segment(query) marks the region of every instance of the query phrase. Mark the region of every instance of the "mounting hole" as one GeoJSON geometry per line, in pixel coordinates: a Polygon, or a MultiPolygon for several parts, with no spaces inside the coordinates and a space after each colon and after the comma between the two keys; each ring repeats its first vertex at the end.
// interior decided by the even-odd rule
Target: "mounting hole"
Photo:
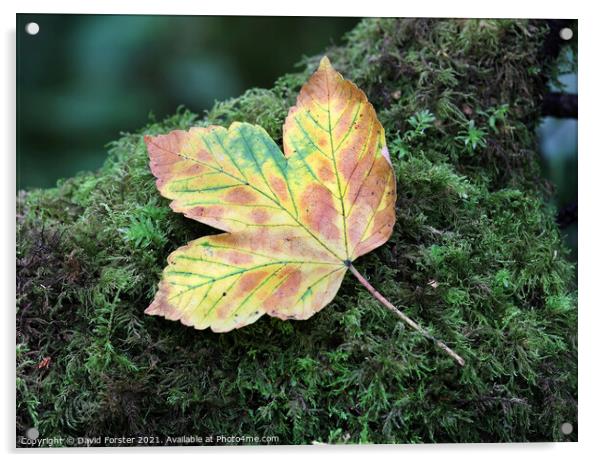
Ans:
{"type": "Polygon", "coordinates": [[[562,28],[559,33],[561,39],[568,41],[569,40],[573,37],[573,32],[571,28],[562,28]]]}
{"type": "Polygon", "coordinates": [[[40,29],[39,25],[35,22],[31,22],[26,24],[25,29],[26,33],[30,35],[36,35],[38,34],[40,29]]]}
{"type": "Polygon", "coordinates": [[[573,431],[573,426],[570,422],[566,422],[561,425],[561,432],[565,435],[570,435],[573,431]]]}

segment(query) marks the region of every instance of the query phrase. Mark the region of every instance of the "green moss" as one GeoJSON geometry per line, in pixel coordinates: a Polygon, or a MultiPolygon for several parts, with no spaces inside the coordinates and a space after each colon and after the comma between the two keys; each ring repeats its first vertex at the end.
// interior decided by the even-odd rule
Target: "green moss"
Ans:
{"type": "Polygon", "coordinates": [[[217,104],[202,120],[184,109],[165,121],[152,123],[138,133],[125,135],[110,146],[108,159],[102,170],[62,181],[56,188],[19,194],[17,255],[17,435],[35,424],[43,436],[148,435],[277,435],[280,443],[341,442],[443,442],[576,440],[576,433],[565,437],[560,431],[561,422],[576,422],[576,299],[570,266],[550,209],[544,203],[535,150],[534,131],[548,64],[538,52],[546,30],[542,24],[527,21],[425,20],[365,20],[347,36],[347,45],[327,51],[334,65],[366,91],[385,127],[398,179],[397,223],[391,241],[358,261],[357,267],[390,300],[464,356],[468,366],[460,368],[423,337],[410,330],[379,305],[353,278],[347,277],[333,303],[306,322],[285,322],[267,317],[238,331],[220,335],[144,315],[170,252],[191,239],[214,231],[172,212],[156,190],[141,135],[212,123],[226,125],[236,120],[261,124],[277,141],[287,109],[319,57],[309,58],[302,72],[281,77],[272,90],[250,90],[239,98],[217,104]],[[465,143],[472,125],[482,132],[483,143],[465,143]],[[37,367],[45,356],[53,359],[48,367],[37,367]]]}

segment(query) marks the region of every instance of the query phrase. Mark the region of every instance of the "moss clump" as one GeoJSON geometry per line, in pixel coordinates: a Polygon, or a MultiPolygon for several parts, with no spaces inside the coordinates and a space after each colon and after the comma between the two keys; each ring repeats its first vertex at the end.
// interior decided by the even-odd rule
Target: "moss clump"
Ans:
{"type": "Polygon", "coordinates": [[[524,21],[406,20],[365,20],[348,35],[347,45],[328,51],[335,66],[366,90],[385,126],[398,179],[397,224],[390,242],[358,261],[358,267],[386,297],[449,344],[468,361],[462,369],[421,336],[407,329],[349,276],[332,304],[306,322],[285,322],[267,317],[241,330],[219,335],[142,314],[152,297],[169,252],[211,229],[173,213],[155,189],[142,136],[200,124],[246,121],[262,124],[278,141],[285,113],[318,58],[307,59],[305,71],[280,78],[272,90],[251,90],[239,98],[216,105],[203,120],[186,111],[113,142],[104,168],[63,181],[54,189],[33,191],[19,195],[17,258],[17,434],[34,425],[42,436],[149,435],[228,435],[277,436],[281,444],[324,442],[449,442],[575,440],[576,432],[566,437],[559,432],[562,422],[576,423],[576,303],[570,266],[551,212],[544,203],[536,159],[534,131],[548,64],[538,51],[546,31],[544,24],[524,21]],[[37,367],[48,356],[51,365],[37,367]]]}

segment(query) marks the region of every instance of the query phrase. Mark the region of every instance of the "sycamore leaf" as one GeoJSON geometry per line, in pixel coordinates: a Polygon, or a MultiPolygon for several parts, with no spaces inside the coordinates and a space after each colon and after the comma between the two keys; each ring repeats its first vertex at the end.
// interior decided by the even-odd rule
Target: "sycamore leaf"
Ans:
{"type": "Polygon", "coordinates": [[[166,135],[145,137],[152,171],[157,178],[157,186],[162,195],[170,199],[172,210],[226,232],[194,240],[171,254],[154,300],[145,312],[202,329],[210,327],[214,332],[224,332],[250,324],[265,314],[283,319],[307,319],[327,305],[335,296],[348,269],[381,304],[444,351],[460,365],[464,365],[463,358],[394,306],[359,273],[352,263],[358,257],[385,243],[391,235],[395,219],[396,182],[385,141],[384,130],[365,94],[333,69],[325,56],[318,69],[301,89],[296,105],[290,109],[283,128],[283,152],[260,126],[234,122],[228,129],[217,126],[174,131],[166,135]]]}
{"type": "Polygon", "coordinates": [[[228,129],[217,126],[172,132],[166,135],[145,137],[152,171],[157,178],[157,186],[162,195],[172,200],[172,210],[226,232],[194,240],[171,254],[156,296],[146,312],[201,329],[209,327],[216,332],[224,332],[252,323],[265,314],[283,319],[308,319],[334,298],[352,261],[386,242],[391,234],[395,219],[396,182],[386,146],[384,130],[365,94],[335,71],[325,56],[318,69],[301,89],[296,105],[290,109],[283,128],[283,153],[262,127],[234,122],[228,129]]]}

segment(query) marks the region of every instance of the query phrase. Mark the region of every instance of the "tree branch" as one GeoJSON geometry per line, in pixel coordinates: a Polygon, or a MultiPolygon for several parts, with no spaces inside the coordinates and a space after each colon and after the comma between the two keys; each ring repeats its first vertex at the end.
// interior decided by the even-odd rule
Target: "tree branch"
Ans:
{"type": "Polygon", "coordinates": [[[545,95],[542,104],[542,115],[563,118],[578,118],[578,97],[576,94],[572,94],[556,92],[550,92],[545,95]]]}

